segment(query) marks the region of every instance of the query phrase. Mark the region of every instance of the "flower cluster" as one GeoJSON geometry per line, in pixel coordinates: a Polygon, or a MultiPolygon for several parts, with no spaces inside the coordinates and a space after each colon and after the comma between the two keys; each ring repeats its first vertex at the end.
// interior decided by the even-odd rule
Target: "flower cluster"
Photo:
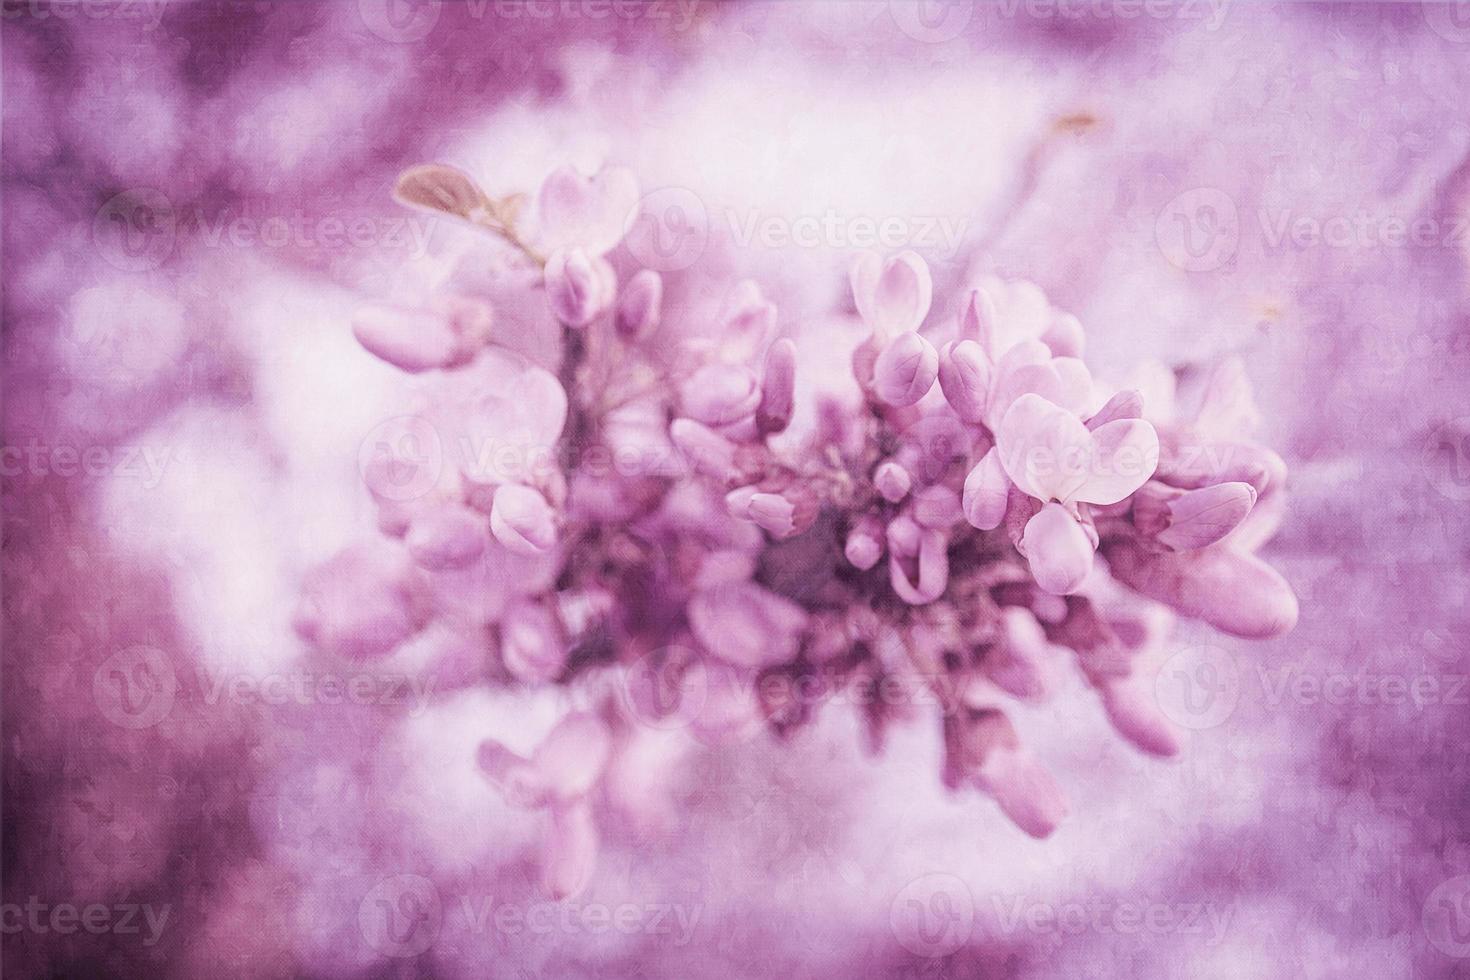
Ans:
{"type": "Polygon", "coordinates": [[[554,895],[576,892],[596,861],[599,809],[658,810],[637,763],[644,736],[676,718],[707,739],[765,728],[788,739],[823,707],[815,693],[880,688],[930,696],[856,698],[874,752],[890,726],[929,710],[943,730],[945,785],[982,789],[1028,834],[1047,835],[1067,810],[1058,783],[1020,741],[1007,709],[1046,697],[1070,658],[1096,692],[1115,729],[1146,753],[1174,754],[1178,734],[1155,703],[1151,673],[1176,611],[1242,637],[1267,637],[1292,628],[1297,602],[1284,580],[1253,554],[1281,520],[1285,472],[1281,458],[1248,436],[1257,419],[1240,365],[1179,373],[1145,364],[1128,385],[1104,385],[1084,364],[1084,329],[1032,284],[983,277],[958,291],[952,316],[935,316],[932,273],[918,254],[859,255],[850,274],[853,315],[840,316],[852,345],[821,337],[810,351],[753,281],[735,284],[718,308],[649,269],[628,269],[620,283],[615,252],[637,204],[637,183],[623,170],[553,172],[531,202],[491,198],[459,170],[427,165],[403,175],[400,200],[488,231],[506,247],[497,271],[457,277],[416,307],[364,309],[353,328],[365,349],[422,380],[423,407],[363,465],[383,537],[349,549],[307,575],[296,626],[303,639],[339,657],[380,658],[405,648],[458,665],[463,684],[556,685],[593,692],[526,757],[494,742],[480,746],[480,766],[511,802],[549,813],[543,873],[554,895]],[[457,449],[443,466],[428,466],[423,439],[457,449]],[[550,331],[547,345],[526,340],[540,323],[550,331]]]}

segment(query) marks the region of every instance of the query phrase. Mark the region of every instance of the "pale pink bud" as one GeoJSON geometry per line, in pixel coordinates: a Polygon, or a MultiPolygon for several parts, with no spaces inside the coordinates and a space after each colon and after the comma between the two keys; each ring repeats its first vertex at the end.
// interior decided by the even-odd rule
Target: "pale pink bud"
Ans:
{"type": "Polygon", "coordinates": [[[801,533],[810,528],[815,519],[817,508],[816,498],[802,488],[793,486],[780,493],[757,493],[750,499],[748,512],[751,520],[777,538],[782,539],[801,533]]]}
{"type": "Polygon", "coordinates": [[[1273,568],[1252,555],[1239,553],[1226,546],[1176,553],[1147,550],[1129,542],[1117,542],[1106,551],[1112,576],[1145,596],[1166,603],[1184,615],[1199,618],[1229,634],[1246,638],[1265,638],[1282,634],[1294,628],[1299,612],[1297,600],[1288,583],[1273,568]]]}
{"type": "Polygon", "coordinates": [[[1117,392],[1099,410],[1087,420],[1086,427],[1090,430],[1095,430],[1105,424],[1122,419],[1137,419],[1143,416],[1143,400],[1140,392],[1131,389],[1117,392]]]}
{"type": "Polygon", "coordinates": [[[1056,357],[1081,358],[1085,345],[1085,335],[1079,320],[1072,314],[1059,312],[1055,314],[1050,325],[1040,338],[1056,357]]]}
{"type": "Polygon", "coordinates": [[[484,551],[489,539],[489,532],[483,515],[472,509],[455,503],[426,509],[413,517],[405,539],[410,554],[419,566],[432,570],[462,568],[477,560],[484,551]]]}
{"type": "Polygon", "coordinates": [[[922,605],[932,602],[941,596],[947,587],[948,571],[948,540],[942,531],[925,530],[920,533],[918,545],[918,579],[917,584],[910,580],[897,548],[890,556],[890,585],[902,600],[912,605],[922,605]]]}
{"type": "Polygon", "coordinates": [[[926,486],[914,494],[913,516],[921,526],[933,529],[943,529],[949,527],[962,517],[960,497],[952,488],[941,484],[926,486]]]}
{"type": "Polygon", "coordinates": [[[875,566],[883,555],[883,544],[881,538],[881,529],[873,519],[865,519],[850,531],[845,543],[844,553],[850,564],[862,571],[867,571],[875,566]]]}
{"type": "Polygon", "coordinates": [[[656,330],[660,322],[663,293],[662,277],[653,270],[644,269],[635,274],[625,286],[617,308],[616,327],[620,335],[626,340],[634,340],[648,336],[656,330]]]}
{"type": "Polygon", "coordinates": [[[1249,483],[1231,482],[1186,492],[1166,503],[1169,525],[1157,535],[1158,542],[1179,551],[1203,548],[1225,537],[1247,517],[1258,498],[1255,490],[1249,483]]]}
{"type": "Polygon", "coordinates": [[[889,550],[905,558],[912,558],[918,554],[923,530],[908,514],[901,514],[888,523],[886,530],[886,542],[889,550]]]}
{"type": "Polygon", "coordinates": [[[909,492],[912,486],[912,478],[908,470],[896,462],[888,461],[879,465],[874,472],[874,486],[880,495],[890,502],[895,503],[903,499],[909,492]]]}
{"type": "Polygon", "coordinates": [[[450,318],[434,312],[385,306],[376,306],[359,310],[353,320],[353,334],[364,348],[381,359],[405,371],[416,372],[453,366],[467,359],[472,351],[462,340],[450,318]]]}
{"type": "Polygon", "coordinates": [[[915,404],[923,398],[933,386],[938,376],[939,360],[938,353],[929,341],[914,332],[904,332],[899,334],[883,348],[874,365],[873,384],[878,397],[888,404],[901,407],[915,404]]]}
{"type": "Polygon", "coordinates": [[[519,554],[530,555],[541,554],[551,549],[556,543],[555,515],[544,497],[536,490],[520,484],[505,484],[495,490],[490,516],[491,530],[498,541],[508,549],[519,554]]]}
{"type": "Polygon", "coordinates": [[[580,248],[557,250],[547,261],[544,272],[547,295],[553,313],[560,322],[573,327],[583,327],[605,310],[615,297],[615,280],[610,283],[611,271],[604,260],[592,258],[580,248]]]}
{"type": "Polygon", "coordinates": [[[995,353],[995,336],[997,313],[994,300],[987,290],[978,288],[970,291],[961,316],[960,335],[962,341],[977,342],[987,357],[995,353]]]}
{"type": "Polygon", "coordinates": [[[736,448],[734,443],[696,420],[682,418],[673,420],[670,426],[670,437],[695,469],[704,474],[720,480],[730,480],[737,472],[734,463],[736,448]]]}
{"type": "Polygon", "coordinates": [[[762,668],[790,661],[798,653],[801,632],[805,627],[808,619],[806,611],[791,601],[750,582],[726,583],[697,593],[689,603],[688,612],[691,628],[705,650],[726,661],[743,667],[762,668]]]}
{"type": "Polygon", "coordinates": [[[1054,777],[1024,748],[1001,747],[993,751],[982,766],[977,780],[994,798],[1003,811],[1019,828],[1032,837],[1043,838],[1051,834],[1069,812],[1067,801],[1054,777]]]}
{"type": "Polygon", "coordinates": [[[1093,566],[1095,546],[1077,520],[1059,503],[1048,503],[1027,523],[1023,537],[1023,548],[1037,584],[1045,591],[1058,595],[1072,594],[1080,588],[1093,566]]]}
{"type": "Polygon", "coordinates": [[[959,343],[948,343],[940,354],[938,379],[945,398],[960,418],[967,422],[978,423],[984,416],[994,368],[981,346],[976,341],[966,340],[959,343]]]}
{"type": "Polygon", "coordinates": [[[1050,649],[1042,626],[1030,609],[1012,606],[1001,610],[1001,623],[1004,640],[986,659],[986,675],[1005,691],[1021,699],[1039,699],[1045,695],[1048,685],[1044,665],[1048,662],[1050,649]]]}
{"type": "Polygon", "coordinates": [[[761,436],[783,432],[790,423],[794,409],[796,350],[794,342],[788,338],[782,338],[773,344],[766,355],[761,397],[757,413],[757,426],[761,436]]]}
{"type": "Polygon", "coordinates": [[[569,805],[553,807],[550,826],[544,848],[542,875],[544,886],[554,900],[561,901],[578,893],[585,887],[594,871],[599,847],[599,837],[590,806],[586,801],[578,801],[569,805]]]}
{"type": "Polygon", "coordinates": [[[758,284],[751,280],[744,280],[738,284],[728,304],[721,322],[718,340],[722,354],[731,362],[746,362],[755,356],[767,343],[776,326],[777,308],[763,296],[758,284]]]}
{"type": "Polygon", "coordinates": [[[751,520],[751,503],[753,499],[761,491],[755,486],[742,486],[728,492],[725,497],[726,510],[732,517],[745,520],[751,520]]]}
{"type": "Polygon", "coordinates": [[[573,712],[561,720],[535,750],[531,761],[544,775],[559,799],[566,803],[587,795],[600,777],[611,753],[611,735],[605,723],[594,715],[586,712],[573,712]]]}
{"type": "Polygon", "coordinates": [[[513,677],[526,683],[546,683],[558,677],[566,665],[567,650],[559,635],[551,615],[542,605],[527,601],[518,601],[507,609],[500,623],[500,648],[502,661],[513,677]]]}
{"type": "Polygon", "coordinates": [[[932,301],[932,281],[928,267],[923,258],[910,250],[884,261],[876,253],[868,252],[857,257],[851,272],[851,282],[855,304],[864,321],[882,336],[916,330],[927,315],[932,301]]]}
{"type": "Polygon", "coordinates": [[[771,493],[756,493],[749,502],[749,516],[757,524],[777,538],[782,538],[790,535],[794,529],[795,505],[780,495],[771,493]]]}
{"type": "Polygon", "coordinates": [[[993,530],[1000,525],[1005,516],[1010,485],[1000,461],[998,450],[993,446],[968,474],[963,489],[962,505],[966,520],[973,526],[982,530],[993,530]]]}
{"type": "Polygon", "coordinates": [[[753,417],[762,397],[761,389],[754,374],[744,367],[722,364],[709,364],[698,369],[684,381],[680,389],[684,414],[710,427],[732,426],[753,417]]]}
{"type": "Polygon", "coordinates": [[[1098,689],[1102,702],[1112,724],[1119,733],[1144,752],[1161,757],[1169,757],[1178,754],[1180,747],[1180,733],[1159,708],[1153,685],[1134,677],[1103,682],[1098,689]]]}

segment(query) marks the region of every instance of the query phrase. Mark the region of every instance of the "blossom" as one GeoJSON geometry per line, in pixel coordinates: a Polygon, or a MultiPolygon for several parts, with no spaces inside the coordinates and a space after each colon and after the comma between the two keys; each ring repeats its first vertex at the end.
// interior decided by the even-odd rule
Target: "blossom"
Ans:
{"type": "MultiPolygon", "coordinates": [[[[591,702],[570,709],[529,756],[491,740],[480,747],[480,769],[512,804],[546,811],[540,858],[543,883],[557,897],[575,893],[593,874],[602,810],[644,787],[619,747],[643,745],[650,726],[683,723],[700,739],[749,738],[763,726],[784,738],[826,707],[792,692],[893,679],[928,688],[942,705],[943,785],[986,793],[1026,834],[1048,835],[1070,809],[1057,781],[1018,736],[1010,706],[1052,697],[1068,664],[1089,683],[1119,734],[1150,755],[1176,752],[1179,737],[1153,703],[1147,685],[1174,610],[1242,635],[1274,635],[1295,620],[1295,597],[1254,552],[1279,522],[1285,465],[1242,433],[1255,415],[1238,365],[1215,369],[1194,399],[1157,370],[1117,390],[1095,380],[1084,361],[1083,327],[1032,283],[982,277],[953,297],[937,296],[927,263],[916,253],[858,255],[848,278],[862,339],[837,377],[829,350],[812,351],[755,282],[741,279],[709,301],[668,303],[661,274],[635,268],[620,289],[606,254],[622,236],[617,214],[637,185],[613,170],[589,178],[564,168],[546,179],[527,218],[456,176],[438,195],[545,271],[476,292],[473,279],[456,281],[452,298],[362,319],[354,328],[367,349],[421,379],[425,420],[445,450],[437,472],[393,429],[363,473],[391,550],[370,562],[351,550],[310,576],[300,635],[343,656],[383,656],[427,626],[450,639],[492,641],[491,682],[539,687],[577,684],[591,702]],[[513,349],[498,322],[539,289],[560,333],[559,365],[513,349]],[[1200,443],[1222,451],[1206,464],[1187,450],[1200,443]],[[372,596],[371,614],[347,599],[372,596]]],[[[915,713],[880,704],[863,709],[869,747],[915,713]]]]}

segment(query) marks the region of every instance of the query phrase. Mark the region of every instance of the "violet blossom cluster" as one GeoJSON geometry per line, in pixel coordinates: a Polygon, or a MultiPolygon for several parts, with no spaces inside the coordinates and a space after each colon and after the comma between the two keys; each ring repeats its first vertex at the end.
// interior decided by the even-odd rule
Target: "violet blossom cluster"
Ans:
{"type": "Polygon", "coordinates": [[[452,286],[417,306],[364,309],[352,327],[368,352],[426,381],[424,409],[363,466],[383,536],[347,550],[308,574],[295,624],[302,638],[333,655],[366,661],[416,643],[458,666],[463,684],[574,686],[593,691],[527,756],[490,741],[479,748],[480,767],[513,803],[548,813],[542,868],[549,891],[563,897],[583,887],[596,860],[601,807],[658,808],[636,767],[639,729],[681,713],[707,737],[762,726],[787,739],[823,706],[805,693],[904,683],[933,697],[857,699],[874,752],[896,722],[943,725],[945,785],[981,789],[1027,834],[1048,835],[1068,808],[1057,781],[1021,742],[1007,711],[1047,697],[1070,654],[1119,733],[1148,754],[1175,754],[1180,735],[1155,702],[1152,676],[1176,612],[1240,637],[1274,636],[1294,626],[1297,602],[1285,581],[1254,554],[1283,516],[1285,465],[1250,436],[1257,414],[1238,362],[1181,372],[1144,364],[1127,384],[1108,385],[1090,373],[1079,319],[1054,308],[1034,283],[983,277],[954,298],[958,315],[936,316],[931,272],[919,254],[860,255],[851,267],[851,300],[868,336],[850,359],[806,359],[757,283],[737,283],[713,325],[668,318],[661,274],[637,268],[620,280],[610,259],[639,204],[636,180],[624,169],[554,171],[531,200],[493,198],[457,169],[426,165],[406,172],[397,189],[401,202],[484,229],[507,247],[500,291],[452,286]],[[507,289],[555,317],[555,356],[545,365],[508,342],[498,306],[507,289]],[[430,472],[411,448],[419,422],[480,448],[430,472]],[[828,397],[832,376],[859,391],[856,401],[828,397]]]}

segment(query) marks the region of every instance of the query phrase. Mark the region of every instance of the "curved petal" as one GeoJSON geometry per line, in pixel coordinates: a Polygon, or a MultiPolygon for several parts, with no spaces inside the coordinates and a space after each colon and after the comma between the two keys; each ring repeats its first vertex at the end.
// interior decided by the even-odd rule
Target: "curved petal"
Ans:
{"type": "Polygon", "coordinates": [[[1084,530],[1062,505],[1052,502],[1041,509],[1026,525],[1022,544],[1034,577],[1041,588],[1055,595],[1071,594],[1080,588],[1092,569],[1094,558],[1094,546],[1084,530]]]}
{"type": "Polygon", "coordinates": [[[1001,463],[998,449],[993,446],[968,474],[963,488],[962,507],[966,520],[973,526],[981,530],[992,530],[998,527],[1004,518],[1010,485],[1001,463]]]}
{"type": "Polygon", "coordinates": [[[1120,419],[1100,426],[1091,435],[1094,445],[1083,483],[1069,499],[1106,506],[1121,501],[1141,487],[1156,471],[1159,458],[1159,440],[1152,425],[1140,419],[1120,419]]]}
{"type": "Polygon", "coordinates": [[[1004,470],[1018,489],[1037,499],[1067,501],[1086,482],[1093,449],[1092,436],[1076,416],[1034,393],[1027,393],[1018,398],[1006,412],[997,432],[997,447],[1004,470]]]}

